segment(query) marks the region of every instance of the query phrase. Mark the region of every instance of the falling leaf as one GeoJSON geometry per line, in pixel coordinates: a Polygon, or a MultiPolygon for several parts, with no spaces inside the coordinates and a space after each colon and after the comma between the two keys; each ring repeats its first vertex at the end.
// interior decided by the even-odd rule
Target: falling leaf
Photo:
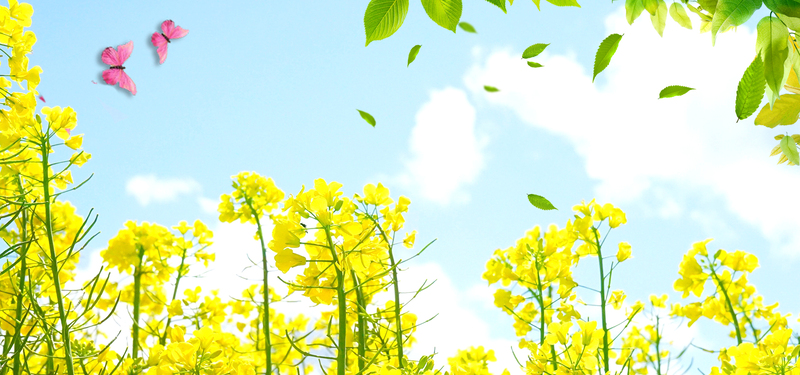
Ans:
{"type": "Polygon", "coordinates": [[[470,24],[466,22],[460,22],[458,25],[460,28],[467,32],[473,33],[477,33],[474,27],[470,24]]]}
{"type": "Polygon", "coordinates": [[[539,43],[532,45],[525,49],[522,55],[522,58],[525,59],[531,58],[537,56],[544,51],[549,44],[539,43]]]}
{"type": "Polygon", "coordinates": [[[549,200],[542,196],[534,194],[528,194],[527,196],[530,203],[537,208],[544,210],[558,210],[549,200]]]}
{"type": "Polygon", "coordinates": [[[373,116],[368,113],[357,109],[363,119],[372,126],[375,127],[376,125],[376,121],[373,116]]]}
{"type": "Polygon", "coordinates": [[[598,74],[604,70],[609,65],[610,61],[617,49],[623,35],[617,34],[612,34],[605,38],[598,48],[595,58],[593,74],[593,82],[598,74]]]}
{"type": "Polygon", "coordinates": [[[687,93],[692,90],[696,90],[693,88],[676,85],[671,85],[673,86],[668,86],[661,90],[659,94],[659,99],[672,97],[681,96],[687,93]]]}
{"type": "Polygon", "coordinates": [[[543,65],[535,62],[529,61],[527,63],[529,67],[536,68],[543,67],[543,65]]]}
{"type": "Polygon", "coordinates": [[[408,61],[407,68],[415,59],[418,54],[421,47],[421,45],[415,45],[410,51],[408,57],[408,61]]]}
{"type": "Polygon", "coordinates": [[[484,85],[484,87],[485,91],[490,92],[497,92],[500,90],[497,88],[492,86],[484,85]]]}

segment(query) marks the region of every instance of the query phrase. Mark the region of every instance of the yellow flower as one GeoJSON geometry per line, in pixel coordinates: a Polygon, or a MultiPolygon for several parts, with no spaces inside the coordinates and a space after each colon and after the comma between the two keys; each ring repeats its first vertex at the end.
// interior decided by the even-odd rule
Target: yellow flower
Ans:
{"type": "Polygon", "coordinates": [[[83,134],[79,135],[71,136],[65,143],[67,146],[75,150],[80,149],[82,145],[83,138],[83,134]]]}
{"type": "Polygon", "coordinates": [[[612,292],[610,297],[609,302],[613,307],[615,309],[620,309],[624,300],[625,300],[626,296],[622,290],[616,290],[612,292]]]}
{"type": "Polygon", "coordinates": [[[653,306],[654,307],[661,308],[665,308],[666,306],[666,302],[668,298],[668,294],[662,294],[662,296],[650,295],[650,301],[653,306]]]}
{"type": "Polygon", "coordinates": [[[620,242],[618,251],[616,255],[618,262],[622,262],[631,257],[631,246],[629,243],[625,242],[620,242]]]}
{"type": "Polygon", "coordinates": [[[170,304],[168,308],[168,313],[170,317],[173,317],[183,315],[183,311],[182,307],[181,300],[173,300],[170,304]]]}
{"type": "Polygon", "coordinates": [[[299,266],[305,265],[307,260],[304,256],[294,253],[291,249],[285,248],[287,249],[280,250],[275,256],[276,266],[281,272],[286,273],[290,269],[294,267],[299,266]]]}
{"type": "Polygon", "coordinates": [[[406,233],[405,239],[403,241],[404,246],[408,248],[412,248],[414,245],[416,233],[416,229],[410,233],[406,233]]]}

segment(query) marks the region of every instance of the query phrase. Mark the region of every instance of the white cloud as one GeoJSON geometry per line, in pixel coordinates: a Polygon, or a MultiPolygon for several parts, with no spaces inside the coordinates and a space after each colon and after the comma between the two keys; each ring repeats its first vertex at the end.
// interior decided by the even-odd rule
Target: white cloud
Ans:
{"type": "Polygon", "coordinates": [[[214,215],[218,214],[218,208],[220,201],[212,199],[200,196],[202,197],[198,197],[198,203],[203,211],[206,213],[214,215]]]}
{"type": "MultiPolygon", "coordinates": [[[[494,374],[500,374],[506,368],[513,374],[522,374],[511,352],[511,346],[519,352],[516,341],[499,337],[490,330],[484,316],[480,316],[475,309],[477,300],[492,299],[491,291],[486,288],[473,288],[462,290],[453,284],[451,280],[437,263],[426,263],[424,264],[415,264],[400,275],[402,289],[410,290],[421,285],[425,279],[429,282],[436,280],[434,285],[419,294],[417,298],[408,305],[408,310],[418,315],[419,323],[437,314],[439,315],[432,321],[419,327],[415,336],[418,341],[412,352],[415,357],[433,353],[434,349],[438,353],[435,358],[437,367],[444,366],[448,370],[447,358],[455,355],[459,349],[482,346],[487,350],[494,350],[498,362],[490,363],[490,371],[494,374]],[[473,292],[477,290],[483,293],[491,293],[486,296],[475,296],[473,292]]],[[[513,328],[509,325],[507,329],[513,332],[513,328]]]]}
{"type": "Polygon", "coordinates": [[[163,203],[175,200],[180,195],[198,193],[201,189],[200,183],[190,178],[175,178],[161,179],[153,175],[138,175],[129,179],[126,185],[126,192],[134,197],[140,205],[146,206],[153,202],[163,203]]]}
{"type": "Polygon", "coordinates": [[[595,191],[600,199],[618,204],[631,203],[653,205],[645,200],[659,195],[665,204],[655,210],[665,217],[685,215],[691,205],[680,199],[719,199],[741,219],[760,229],[775,251],[800,255],[800,224],[793,215],[800,209],[800,201],[787,199],[800,184],[800,177],[793,168],[775,165],[778,159],[767,156],[776,142],[771,138],[782,131],[753,126],[752,119],[736,123],[734,111],[735,93],[738,80],[754,56],[755,33],[744,27],[718,36],[716,46],[712,47],[709,34],[697,34],[698,19],[694,19],[695,31],[686,30],[669,20],[663,39],[658,37],[645,16],[628,27],[622,7],[606,19],[607,33],[625,33],[620,46],[609,66],[593,84],[590,72],[570,57],[544,53],[537,58],[544,68],[531,69],[515,54],[505,51],[495,52],[466,74],[465,83],[476,96],[498,106],[511,108],[528,125],[565,137],[584,158],[587,176],[600,181],[595,191]],[[657,100],[661,88],[676,84],[697,88],[682,97],[657,100]],[[500,88],[501,92],[486,95],[481,88],[487,81],[500,88]]]}
{"type": "Polygon", "coordinates": [[[443,205],[468,201],[469,195],[462,187],[475,181],[484,164],[483,149],[487,142],[485,138],[479,138],[475,131],[475,110],[462,90],[451,88],[431,92],[431,99],[421,107],[416,117],[416,124],[412,131],[410,142],[411,160],[406,163],[406,171],[399,178],[401,182],[418,188],[422,196],[443,205]]]}

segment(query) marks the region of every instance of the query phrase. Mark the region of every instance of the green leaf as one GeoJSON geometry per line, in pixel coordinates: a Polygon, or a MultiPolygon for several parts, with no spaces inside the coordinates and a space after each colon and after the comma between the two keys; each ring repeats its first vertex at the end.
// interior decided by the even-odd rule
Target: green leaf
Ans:
{"type": "Polygon", "coordinates": [[[505,0],[485,0],[488,2],[500,8],[505,13],[506,13],[505,2],[505,0]]]}
{"type": "Polygon", "coordinates": [[[746,70],[738,85],[736,99],[735,111],[738,119],[741,120],[748,118],[757,110],[763,98],[766,85],[763,69],[763,63],[760,56],[756,56],[751,64],[746,70]]]}
{"type": "Polygon", "coordinates": [[[683,7],[680,2],[675,2],[670,6],[669,13],[670,15],[679,25],[688,29],[692,29],[692,25],[691,20],[683,7]]]}
{"type": "Polygon", "coordinates": [[[644,5],[643,0],[626,0],[626,18],[630,26],[638,17],[639,17],[644,10],[644,5]]]}
{"type": "Polygon", "coordinates": [[[705,10],[708,12],[713,15],[715,12],[718,2],[718,0],[698,0],[697,2],[699,3],[703,10],[705,10]]]}
{"type": "Polygon", "coordinates": [[[659,34],[661,36],[663,36],[663,31],[665,27],[668,12],[666,4],[664,0],[658,0],[658,6],[655,15],[651,15],[651,22],[654,28],[659,34]]]}
{"type": "Polygon", "coordinates": [[[645,8],[651,16],[655,15],[657,11],[659,5],[658,0],[643,0],[643,3],[645,8]]]}
{"type": "Polygon", "coordinates": [[[357,109],[363,119],[372,126],[375,127],[376,125],[376,121],[373,116],[368,113],[357,109]]]}
{"type": "Polygon", "coordinates": [[[442,27],[455,33],[460,18],[462,13],[462,4],[461,0],[421,0],[423,7],[431,20],[442,27]]]}
{"type": "Polygon", "coordinates": [[[497,88],[492,86],[484,85],[484,87],[485,91],[490,92],[496,92],[501,91],[497,88]]]}
{"type": "Polygon", "coordinates": [[[477,33],[474,27],[470,24],[466,22],[460,22],[458,25],[460,28],[467,32],[473,33],[477,33]]]}
{"type": "Polygon", "coordinates": [[[672,97],[681,96],[687,93],[692,90],[696,90],[693,88],[677,85],[671,85],[673,86],[668,86],[661,90],[659,94],[659,99],[672,97]]]}
{"type": "Polygon", "coordinates": [[[580,7],[579,3],[575,0],[546,0],[550,3],[556,6],[563,7],[567,6],[571,6],[580,8],[580,7]]]}
{"type": "Polygon", "coordinates": [[[775,12],[791,17],[800,17],[800,2],[793,0],[764,0],[764,5],[769,9],[775,12]]]}
{"type": "Polygon", "coordinates": [[[800,112],[800,95],[794,94],[783,94],[779,98],[771,108],[766,103],[755,119],[755,125],[763,125],[772,128],[778,125],[791,125],[797,122],[800,112]]]}
{"type": "Polygon", "coordinates": [[[534,4],[537,6],[537,10],[540,10],[540,0],[533,0],[534,4]]]}
{"type": "Polygon", "coordinates": [[[609,64],[618,47],[623,35],[617,34],[611,34],[602,41],[596,53],[594,64],[593,77],[593,82],[598,74],[604,70],[609,64]]]}
{"type": "Polygon", "coordinates": [[[800,165],[800,156],[798,153],[796,141],[790,136],[785,136],[781,139],[780,144],[781,150],[786,157],[791,162],[796,165],[800,165]]]}
{"type": "Polygon", "coordinates": [[[780,96],[771,108],[768,103],[764,105],[754,121],[755,125],[761,125],[773,128],[778,125],[791,125],[797,122],[800,111],[800,95],[796,94],[785,94],[780,96]]]}
{"type": "Polygon", "coordinates": [[[800,18],[787,16],[783,14],[776,14],[780,20],[784,22],[787,26],[790,29],[794,31],[800,31],[800,18]]]}
{"type": "Polygon", "coordinates": [[[372,41],[379,40],[389,37],[399,29],[403,22],[408,11],[409,4],[409,0],[371,0],[367,7],[364,17],[364,22],[366,37],[366,45],[369,45],[372,41]]]}
{"type": "Polygon", "coordinates": [[[691,11],[696,14],[701,18],[701,22],[705,21],[709,22],[709,26],[710,24],[711,19],[712,21],[713,16],[705,13],[691,5],[692,4],[686,4],[686,5],[689,9],[691,11]]]}
{"type": "Polygon", "coordinates": [[[546,47],[550,45],[548,44],[539,43],[532,45],[525,49],[522,55],[522,58],[525,59],[531,58],[537,56],[546,49],[546,47]]]}
{"type": "Polygon", "coordinates": [[[545,197],[534,194],[527,194],[528,199],[531,204],[535,207],[542,210],[557,210],[557,208],[547,199],[545,197]]]}
{"type": "Polygon", "coordinates": [[[410,51],[408,57],[408,61],[407,68],[415,59],[418,54],[421,47],[421,45],[415,45],[410,51]]]}
{"type": "Polygon", "coordinates": [[[774,17],[765,17],[757,24],[757,35],[756,48],[762,57],[764,64],[764,72],[767,85],[770,91],[768,98],[771,106],[777,99],[785,77],[785,62],[789,56],[788,41],[789,36],[787,27],[778,19],[774,17]]]}
{"type": "Polygon", "coordinates": [[[527,63],[529,67],[536,68],[543,67],[543,65],[535,62],[529,61],[527,63]]]}
{"type": "Polygon", "coordinates": [[[762,4],[761,0],[720,0],[716,5],[716,10],[713,14],[711,31],[712,37],[712,47],[715,43],[716,34],[721,30],[725,30],[732,26],[738,26],[746,22],[762,4]]]}

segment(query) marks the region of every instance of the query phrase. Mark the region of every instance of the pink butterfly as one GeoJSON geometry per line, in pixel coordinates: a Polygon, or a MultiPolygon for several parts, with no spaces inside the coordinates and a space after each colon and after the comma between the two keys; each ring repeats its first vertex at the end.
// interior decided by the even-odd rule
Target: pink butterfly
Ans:
{"type": "Polygon", "coordinates": [[[166,20],[161,24],[162,33],[157,32],[152,34],[151,41],[154,46],[157,47],[157,53],[159,57],[160,64],[163,64],[167,56],[167,48],[172,39],[182,38],[188,34],[188,31],[178,26],[176,26],[172,20],[166,20]]]}
{"type": "Polygon", "coordinates": [[[46,101],[41,94],[40,96],[39,94],[38,99],[39,99],[44,103],[46,103],[46,101]]]}
{"type": "Polygon", "coordinates": [[[133,48],[133,41],[129,42],[118,46],[116,50],[112,47],[108,47],[102,52],[101,59],[104,63],[111,65],[109,69],[103,71],[102,75],[105,82],[110,85],[114,85],[118,83],[120,87],[129,90],[134,96],[137,91],[134,83],[130,77],[124,72],[125,67],[121,65],[128,59],[132,52],[133,48]]]}

